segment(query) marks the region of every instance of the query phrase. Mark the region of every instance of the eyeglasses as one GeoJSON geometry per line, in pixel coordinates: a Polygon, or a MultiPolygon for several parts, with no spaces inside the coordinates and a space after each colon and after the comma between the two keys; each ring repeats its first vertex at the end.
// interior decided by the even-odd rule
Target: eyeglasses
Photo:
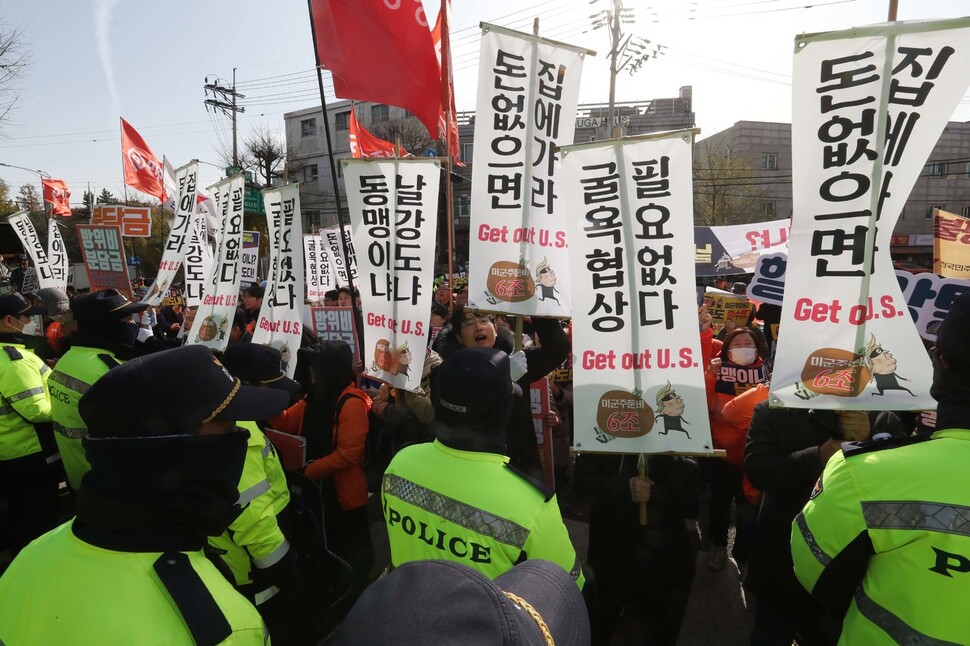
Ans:
{"type": "Polygon", "coordinates": [[[886,352],[881,346],[876,346],[868,355],[870,359],[880,356],[886,352]]]}
{"type": "Polygon", "coordinates": [[[660,401],[663,402],[671,401],[672,400],[678,396],[676,392],[672,391],[661,398],[660,401]]]}
{"type": "Polygon", "coordinates": [[[465,329],[469,329],[480,323],[494,323],[494,318],[490,315],[469,315],[461,324],[461,328],[465,329]]]}

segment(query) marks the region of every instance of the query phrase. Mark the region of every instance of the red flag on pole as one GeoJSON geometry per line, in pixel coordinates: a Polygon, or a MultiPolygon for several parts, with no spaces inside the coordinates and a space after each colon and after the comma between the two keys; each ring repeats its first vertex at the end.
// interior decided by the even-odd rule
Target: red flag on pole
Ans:
{"type": "MultiPolygon", "coordinates": [[[[377,137],[360,125],[355,116],[355,110],[351,109],[349,120],[349,138],[351,154],[355,158],[390,158],[395,156],[393,144],[377,137]]],[[[410,155],[402,146],[401,157],[410,155]]]]}
{"type": "Polygon", "coordinates": [[[121,122],[122,138],[122,152],[125,184],[135,189],[156,197],[164,203],[167,197],[164,185],[163,165],[159,161],[139,133],[122,118],[121,122]]]}
{"type": "Polygon", "coordinates": [[[442,103],[439,118],[439,132],[444,133],[449,151],[454,162],[458,166],[466,166],[460,159],[460,153],[459,134],[454,94],[454,87],[451,61],[450,38],[451,0],[441,0],[441,7],[436,24],[432,33],[440,68],[440,79],[442,103]]]}
{"type": "Polygon", "coordinates": [[[421,0],[311,0],[311,11],[315,29],[318,64],[332,72],[335,94],[340,97],[383,103],[405,108],[423,122],[432,138],[437,138],[441,98],[439,71],[431,33],[421,0]]]}
{"type": "Polygon", "coordinates": [[[70,206],[70,192],[63,180],[49,179],[42,179],[44,201],[51,204],[53,214],[60,216],[71,216],[72,212],[70,206]]]}

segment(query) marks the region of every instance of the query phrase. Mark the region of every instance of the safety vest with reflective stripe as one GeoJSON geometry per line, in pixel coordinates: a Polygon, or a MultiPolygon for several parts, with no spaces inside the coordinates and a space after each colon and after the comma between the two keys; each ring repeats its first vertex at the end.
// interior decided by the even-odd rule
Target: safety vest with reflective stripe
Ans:
{"type": "Polygon", "coordinates": [[[259,613],[243,596],[238,593],[201,551],[174,553],[173,561],[180,561],[174,576],[163,579],[159,552],[120,552],[103,549],[82,541],[73,534],[70,521],[40,537],[19,553],[0,580],[0,644],[197,644],[191,627],[223,626],[226,636],[219,644],[238,646],[264,646],[270,639],[259,613]]]}
{"type": "Polygon", "coordinates": [[[802,585],[823,601],[851,597],[839,644],[970,644],[970,614],[964,611],[970,599],[970,430],[938,430],[929,440],[900,446],[874,444],[860,452],[838,453],[829,460],[810,501],[793,523],[791,542],[795,572],[802,585]],[[858,580],[859,565],[868,562],[861,584],[858,580]]]}
{"type": "Polygon", "coordinates": [[[232,572],[238,586],[252,583],[252,568],[265,569],[279,562],[287,553],[290,546],[279,527],[276,517],[289,503],[289,492],[286,487],[285,476],[275,451],[266,451],[268,440],[254,422],[240,422],[239,426],[250,432],[245,462],[239,485],[239,504],[243,511],[222,535],[209,538],[209,544],[217,549],[232,572]],[[283,494],[279,490],[279,479],[282,478],[283,494]]]}
{"type": "Polygon", "coordinates": [[[33,424],[51,421],[51,405],[47,389],[50,370],[43,361],[23,345],[11,343],[0,343],[0,461],[19,458],[41,452],[41,445],[33,424]]]}
{"type": "Polygon", "coordinates": [[[81,397],[94,383],[110,369],[109,362],[123,363],[112,352],[101,348],[74,346],[59,360],[50,377],[48,387],[50,392],[54,435],[70,485],[75,491],[79,490],[81,478],[90,468],[81,441],[87,434],[87,427],[78,411],[78,403],[81,397]],[[107,355],[107,362],[98,355],[107,355]]]}
{"type": "Polygon", "coordinates": [[[509,457],[496,454],[455,450],[436,441],[407,447],[396,455],[386,470],[382,484],[382,506],[389,539],[393,566],[422,559],[441,559],[463,563],[492,578],[503,574],[524,558],[549,560],[559,564],[576,579],[582,589],[585,580],[554,495],[548,499],[541,491],[508,467],[509,457]]]}

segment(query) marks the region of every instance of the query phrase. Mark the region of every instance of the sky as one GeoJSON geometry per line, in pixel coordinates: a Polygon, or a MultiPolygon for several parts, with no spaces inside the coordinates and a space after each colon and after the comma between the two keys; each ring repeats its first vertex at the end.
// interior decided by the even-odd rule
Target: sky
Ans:
{"type": "MultiPolygon", "coordinates": [[[[0,127],[0,162],[42,171],[67,182],[77,207],[89,185],[96,194],[105,188],[123,198],[119,116],[135,126],[159,157],[166,155],[176,167],[198,158],[203,187],[224,176],[220,151],[232,148],[229,118],[205,110],[205,79],[231,82],[234,69],[245,112],[238,121],[240,144],[255,127],[283,133],[283,113],[319,105],[307,6],[301,0],[165,0],[9,0],[0,10],[0,28],[21,30],[32,62],[16,85],[20,97],[17,109],[0,127]]],[[[617,80],[617,102],[677,96],[681,86],[693,86],[694,109],[703,139],[741,120],[791,122],[791,56],[795,36],[885,22],[890,0],[622,0],[632,18],[623,30],[661,48],[633,77],[622,71],[617,80]]],[[[599,52],[584,64],[580,103],[607,102],[609,89],[608,35],[605,29],[593,30],[591,16],[611,6],[611,0],[453,0],[452,45],[458,110],[475,110],[481,21],[529,32],[538,16],[540,35],[599,52]]],[[[898,20],[952,18],[970,14],[969,0],[899,0],[898,20]]],[[[37,173],[0,166],[0,175],[15,193],[24,182],[40,188],[37,173]]],[[[965,96],[951,119],[970,121],[970,96],[965,96]]],[[[424,0],[428,16],[437,16],[438,1],[424,0]]]]}

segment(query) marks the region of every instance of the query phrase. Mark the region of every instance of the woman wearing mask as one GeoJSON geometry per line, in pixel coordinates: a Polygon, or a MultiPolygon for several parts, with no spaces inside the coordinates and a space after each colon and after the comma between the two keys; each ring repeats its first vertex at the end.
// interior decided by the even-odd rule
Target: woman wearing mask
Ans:
{"type": "MultiPolygon", "coordinates": [[[[743,481],[743,463],[747,429],[733,424],[724,414],[724,407],[744,392],[768,381],[769,370],[765,360],[767,353],[763,343],[751,329],[742,326],[729,332],[715,357],[709,363],[706,376],[710,419],[714,448],[726,451],[726,460],[710,460],[709,475],[711,482],[711,494],[707,535],[713,545],[706,564],[717,571],[723,568],[727,558],[727,540],[732,500],[736,505],[736,533],[733,555],[740,568],[747,562],[748,527],[754,521],[754,506],[746,499],[743,481]]],[[[702,336],[702,342],[710,344],[710,335],[702,336]]]]}

